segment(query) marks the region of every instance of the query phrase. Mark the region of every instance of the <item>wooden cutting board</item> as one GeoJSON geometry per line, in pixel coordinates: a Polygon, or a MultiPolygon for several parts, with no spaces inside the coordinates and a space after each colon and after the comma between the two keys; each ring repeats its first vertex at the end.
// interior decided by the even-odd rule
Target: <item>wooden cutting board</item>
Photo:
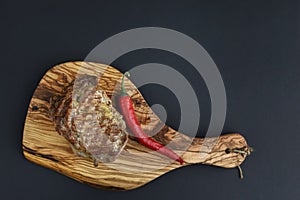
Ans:
{"type": "Polygon", "coordinates": [[[115,103],[114,93],[119,91],[118,86],[119,85],[123,74],[113,67],[97,63],[77,62],[69,62],[55,66],[46,73],[40,82],[34,93],[29,106],[25,123],[23,137],[23,152],[26,158],[33,162],[56,171],[79,181],[96,187],[121,190],[129,190],[139,187],[172,170],[192,164],[205,164],[228,168],[239,167],[246,157],[245,153],[250,150],[244,137],[238,133],[234,133],[223,135],[217,138],[206,138],[205,143],[203,138],[191,138],[174,130],[161,122],[159,118],[154,114],[136,87],[128,80],[125,81],[125,86],[132,99],[137,117],[142,127],[146,132],[157,129],[158,133],[154,137],[157,141],[165,145],[170,144],[171,148],[177,153],[182,156],[186,163],[181,165],[139,144],[131,135],[127,144],[116,161],[109,163],[101,163],[95,168],[92,160],[75,155],[66,140],[56,132],[54,125],[49,116],[49,99],[53,96],[62,94],[63,89],[69,85],[79,74],[84,74],[97,75],[100,79],[99,83],[101,87],[115,103]],[[189,144],[186,150],[184,147],[189,144]]]}

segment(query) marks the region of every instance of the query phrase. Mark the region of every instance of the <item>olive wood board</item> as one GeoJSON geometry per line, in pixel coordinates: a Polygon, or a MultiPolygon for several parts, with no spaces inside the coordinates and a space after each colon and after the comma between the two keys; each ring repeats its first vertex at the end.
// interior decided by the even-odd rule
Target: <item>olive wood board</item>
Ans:
{"type": "Polygon", "coordinates": [[[145,132],[157,129],[158,133],[152,137],[159,142],[170,147],[184,159],[185,164],[181,165],[177,162],[171,160],[165,156],[157,153],[140,144],[134,137],[130,136],[128,142],[122,152],[114,162],[110,163],[101,163],[95,168],[92,160],[74,154],[67,140],[56,132],[54,124],[50,118],[49,113],[49,102],[50,98],[56,95],[61,96],[63,89],[69,85],[80,74],[98,75],[100,86],[114,102],[116,98],[114,94],[120,90],[120,84],[123,74],[115,68],[107,65],[89,62],[76,61],[64,63],[55,66],[46,72],[35,91],[29,105],[23,132],[23,152],[26,158],[31,161],[42,166],[49,168],[72,178],[80,182],[101,188],[121,190],[128,190],[137,188],[147,183],[172,170],[194,164],[204,164],[217,166],[227,168],[239,167],[246,157],[243,153],[237,153],[240,151],[244,152],[249,150],[246,140],[241,134],[235,133],[226,134],[215,138],[193,138],[181,133],[162,123],[160,119],[155,115],[139,91],[129,79],[125,79],[125,87],[132,100],[137,118],[145,132]]]}

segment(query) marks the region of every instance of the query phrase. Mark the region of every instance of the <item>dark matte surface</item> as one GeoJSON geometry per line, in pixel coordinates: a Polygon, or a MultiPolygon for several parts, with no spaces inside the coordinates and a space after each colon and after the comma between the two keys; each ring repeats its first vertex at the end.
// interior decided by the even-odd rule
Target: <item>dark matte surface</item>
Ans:
{"type": "MultiPolygon", "coordinates": [[[[75,1],[43,1],[2,1],[0,2],[1,40],[1,83],[2,99],[0,148],[2,153],[0,169],[1,173],[1,199],[105,199],[110,198],[117,199],[191,199],[298,199],[300,194],[299,156],[300,104],[300,59],[300,6],[298,1],[229,1],[225,2],[221,1],[171,1],[162,3],[151,1],[147,2],[107,1],[90,1],[90,3],[75,1]],[[100,190],[79,183],[55,172],[29,162],[22,155],[21,145],[23,126],[28,104],[36,86],[43,75],[51,66],[66,61],[83,60],[90,50],[109,36],[128,29],[145,26],[158,26],[174,29],[188,35],[198,41],[210,54],[219,68],[225,84],[228,98],[228,110],[224,132],[233,131],[242,132],[256,151],[243,165],[245,180],[239,180],[237,169],[228,170],[207,166],[193,166],[174,171],[139,189],[127,192],[116,192],[100,190]]],[[[157,51],[140,51],[123,57],[115,62],[115,66],[124,66],[119,70],[124,71],[135,65],[153,61],[167,64],[179,70],[187,64],[175,56],[157,51]]],[[[167,99],[165,88],[146,86],[141,89],[149,103],[157,103],[168,104],[168,123],[174,127],[178,126],[178,101],[167,99]]],[[[206,131],[210,110],[207,90],[200,77],[190,76],[190,80],[197,91],[201,104],[202,119],[200,131],[206,131]]],[[[193,71],[186,71],[186,76],[193,71]]]]}

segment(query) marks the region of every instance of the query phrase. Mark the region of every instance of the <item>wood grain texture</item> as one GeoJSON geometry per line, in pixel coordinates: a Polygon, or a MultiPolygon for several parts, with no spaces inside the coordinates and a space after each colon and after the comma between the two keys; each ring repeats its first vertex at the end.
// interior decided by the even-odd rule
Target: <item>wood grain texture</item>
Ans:
{"type": "Polygon", "coordinates": [[[52,96],[61,96],[63,89],[69,85],[79,74],[88,74],[100,77],[99,83],[101,88],[106,92],[113,102],[115,102],[115,94],[119,93],[122,74],[117,69],[103,64],[82,62],[68,62],[56,66],[49,70],[43,77],[34,93],[29,106],[24,128],[23,139],[23,151],[26,158],[33,162],[59,172],[79,181],[93,186],[110,189],[127,190],[133,189],[143,185],[160,176],[172,170],[191,164],[205,164],[228,168],[232,168],[240,165],[244,161],[246,156],[233,150],[249,151],[249,148],[244,137],[239,134],[235,133],[223,135],[217,138],[191,138],[174,130],[161,122],[159,118],[154,114],[140,93],[132,83],[127,79],[125,82],[125,86],[134,103],[134,108],[138,119],[141,124],[143,129],[147,132],[158,129],[158,133],[153,137],[159,142],[171,148],[177,153],[186,161],[186,165],[181,165],[141,145],[131,136],[126,146],[116,161],[109,163],[99,163],[99,166],[94,167],[92,160],[75,155],[66,140],[55,131],[54,125],[49,116],[49,101],[52,96]]]}

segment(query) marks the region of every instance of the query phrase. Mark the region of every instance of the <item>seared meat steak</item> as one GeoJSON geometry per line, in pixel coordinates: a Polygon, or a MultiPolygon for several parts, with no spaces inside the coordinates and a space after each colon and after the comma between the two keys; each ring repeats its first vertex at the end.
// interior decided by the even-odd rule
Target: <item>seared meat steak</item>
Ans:
{"type": "Polygon", "coordinates": [[[50,111],[51,116],[55,124],[56,129],[60,135],[64,136],[69,142],[74,152],[81,156],[93,158],[94,162],[94,165],[97,166],[99,161],[104,162],[111,162],[115,160],[126,144],[127,140],[126,125],[122,117],[112,105],[111,101],[104,91],[100,90],[98,86],[98,81],[97,77],[88,75],[81,75],[71,85],[66,88],[64,96],[52,98],[50,102],[51,106],[50,111]]]}

